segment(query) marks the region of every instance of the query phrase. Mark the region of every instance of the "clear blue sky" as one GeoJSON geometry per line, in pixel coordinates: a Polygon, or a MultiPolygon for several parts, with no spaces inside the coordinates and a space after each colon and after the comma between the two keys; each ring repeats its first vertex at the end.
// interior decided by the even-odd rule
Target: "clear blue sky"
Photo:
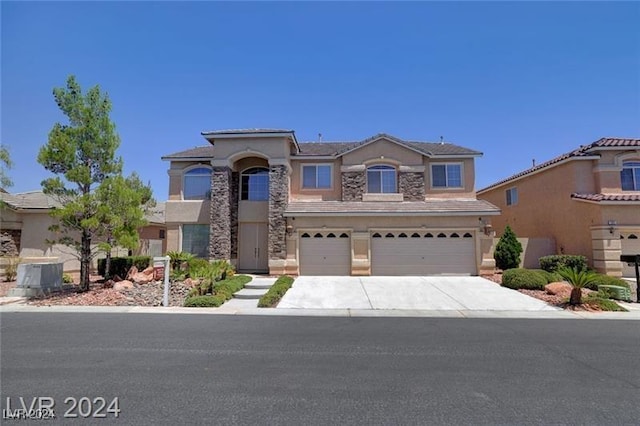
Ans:
{"type": "Polygon", "coordinates": [[[15,192],[37,189],[48,174],[35,160],[54,122],[64,120],[52,97],[52,88],[64,86],[67,76],[74,73],[84,89],[97,84],[110,95],[113,105],[112,117],[122,141],[119,153],[124,157],[126,173],[135,170],[152,184],[157,200],[167,199],[167,164],[160,156],[207,143],[199,132],[223,128],[274,127],[295,129],[299,141],[315,140],[321,131],[325,140],[360,140],[383,131],[407,139],[437,141],[441,135],[447,140],[485,153],[477,162],[476,185],[478,189],[530,166],[534,157],[539,163],[605,136],[640,137],[640,2],[546,2],[296,3],[138,2],[96,3],[90,2],[44,3],[1,2],[2,107],[2,143],[10,148],[16,166],[11,173],[15,192]]]}

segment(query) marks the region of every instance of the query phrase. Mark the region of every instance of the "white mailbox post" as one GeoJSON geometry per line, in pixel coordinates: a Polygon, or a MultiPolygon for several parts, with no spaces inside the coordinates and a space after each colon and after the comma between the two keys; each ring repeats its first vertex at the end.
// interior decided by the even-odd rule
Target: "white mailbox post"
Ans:
{"type": "Polygon", "coordinates": [[[154,257],[153,260],[154,275],[154,279],[158,279],[161,272],[164,280],[164,289],[163,306],[168,308],[169,304],[169,293],[170,289],[169,276],[169,271],[170,257],[165,256],[163,257],[154,257]]]}

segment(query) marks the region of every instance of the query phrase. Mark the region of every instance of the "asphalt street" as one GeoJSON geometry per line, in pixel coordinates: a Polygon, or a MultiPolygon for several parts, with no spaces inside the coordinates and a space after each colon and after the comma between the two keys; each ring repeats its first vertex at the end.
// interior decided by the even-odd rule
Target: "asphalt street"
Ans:
{"type": "MultiPolygon", "coordinates": [[[[53,399],[56,420],[39,424],[69,423],[142,425],[147,424],[386,424],[639,424],[640,415],[640,327],[638,321],[402,318],[256,317],[250,316],[18,312],[0,315],[0,398],[3,411],[38,397],[53,399]],[[117,398],[119,413],[115,413],[99,406],[111,403],[117,398]],[[64,417],[64,413],[79,415],[76,419],[64,417]]],[[[26,424],[4,418],[3,424],[26,424]]]]}

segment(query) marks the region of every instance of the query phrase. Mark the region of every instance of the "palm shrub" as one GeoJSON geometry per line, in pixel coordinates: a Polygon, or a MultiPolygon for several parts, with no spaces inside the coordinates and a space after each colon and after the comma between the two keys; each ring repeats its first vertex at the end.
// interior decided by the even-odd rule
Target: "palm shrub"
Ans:
{"type": "Polygon", "coordinates": [[[572,305],[578,305],[582,303],[582,288],[586,287],[598,278],[597,274],[591,271],[584,269],[561,267],[557,271],[572,287],[569,303],[572,305]]]}
{"type": "Polygon", "coordinates": [[[509,225],[507,225],[504,232],[496,246],[494,253],[494,258],[496,262],[496,265],[499,269],[506,270],[519,267],[520,262],[520,255],[522,252],[522,245],[517,239],[516,235],[512,230],[509,225]]]}

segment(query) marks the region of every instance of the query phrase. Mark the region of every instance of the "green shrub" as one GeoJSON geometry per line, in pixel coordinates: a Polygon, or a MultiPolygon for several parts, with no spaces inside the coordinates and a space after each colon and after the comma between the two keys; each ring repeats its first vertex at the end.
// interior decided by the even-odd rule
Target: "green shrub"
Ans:
{"type": "Polygon", "coordinates": [[[70,274],[64,273],[62,279],[63,283],[68,284],[74,283],[73,282],[73,278],[70,274]]]}
{"type": "MultiPolygon", "coordinates": [[[[113,277],[115,275],[125,278],[128,272],[133,265],[139,270],[145,270],[151,263],[151,256],[129,256],[127,257],[111,257],[110,272],[109,276],[113,277]]],[[[106,259],[98,259],[98,274],[104,277],[105,275],[106,263],[106,259]]]]}
{"type": "Polygon", "coordinates": [[[547,278],[540,272],[534,270],[530,270],[522,268],[515,268],[504,271],[502,278],[502,286],[513,289],[520,289],[543,290],[547,283],[547,278]]]}
{"type": "Polygon", "coordinates": [[[587,269],[587,260],[585,256],[577,255],[552,255],[541,257],[539,260],[540,268],[549,272],[555,272],[559,269],[565,267],[571,269],[577,269],[578,271],[587,269]]]}
{"type": "Polygon", "coordinates": [[[227,299],[221,296],[213,295],[206,295],[202,296],[191,296],[186,298],[184,304],[185,307],[218,307],[222,305],[227,299]]]}
{"type": "Polygon", "coordinates": [[[262,296],[258,303],[258,307],[272,307],[276,305],[292,285],[294,281],[293,277],[287,276],[282,276],[276,280],[276,281],[270,288],[266,294],[262,296]]]}
{"type": "Polygon", "coordinates": [[[547,281],[547,283],[557,282],[561,282],[563,281],[563,277],[559,274],[556,272],[549,272],[542,269],[531,269],[529,270],[537,272],[543,275],[547,281]]]}
{"type": "Polygon", "coordinates": [[[199,258],[192,258],[187,263],[187,272],[191,278],[201,278],[201,271],[205,270],[209,267],[210,263],[207,259],[199,258]]]}
{"type": "Polygon", "coordinates": [[[624,280],[619,278],[606,275],[598,274],[594,281],[586,287],[592,290],[597,291],[599,286],[603,285],[607,285],[620,286],[626,288],[630,290],[630,286],[628,282],[624,280]]]}
{"type": "Polygon", "coordinates": [[[507,225],[504,232],[496,246],[494,253],[494,258],[496,262],[496,265],[499,269],[506,270],[518,267],[520,262],[520,255],[522,252],[522,246],[515,234],[511,229],[509,225],[507,225]]]}
{"type": "Polygon", "coordinates": [[[209,279],[205,278],[202,283],[190,290],[185,301],[194,297],[214,296],[220,298],[223,302],[232,298],[234,293],[242,289],[246,284],[253,279],[249,276],[243,275],[238,275],[225,280],[217,282],[214,282],[209,279]]]}
{"type": "Polygon", "coordinates": [[[191,261],[196,257],[192,254],[187,252],[170,251],[165,254],[170,258],[170,265],[172,270],[182,270],[184,265],[188,265],[190,261],[191,261]]]}

